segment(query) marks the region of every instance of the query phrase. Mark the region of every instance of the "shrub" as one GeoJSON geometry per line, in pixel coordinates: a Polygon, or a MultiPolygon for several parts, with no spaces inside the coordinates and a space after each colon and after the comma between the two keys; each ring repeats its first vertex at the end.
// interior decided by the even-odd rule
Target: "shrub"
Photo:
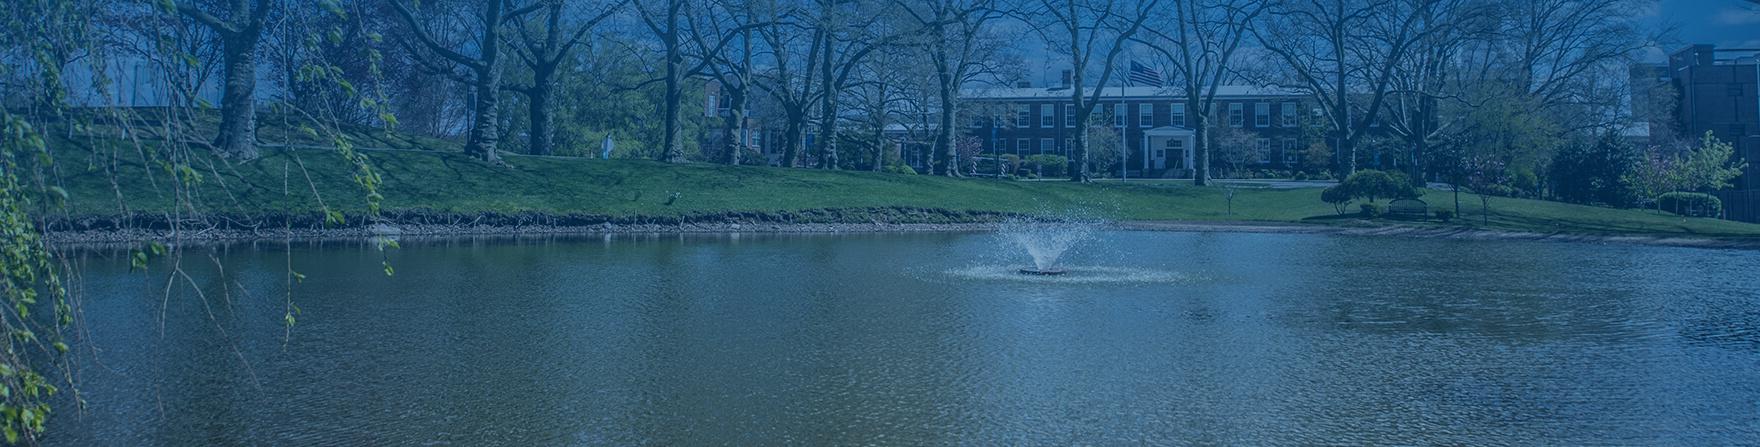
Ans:
{"type": "Polygon", "coordinates": [[[1292,176],[1292,180],[1299,181],[1303,181],[1308,180],[1308,175],[1304,172],[1298,171],[1292,176]]]}
{"type": "Polygon", "coordinates": [[[1360,204],[1360,208],[1361,212],[1364,217],[1373,218],[1384,215],[1386,210],[1384,205],[1371,202],[1360,204]]]}
{"type": "Polygon", "coordinates": [[[1346,186],[1341,184],[1331,186],[1324,189],[1321,194],[1321,199],[1325,202],[1333,205],[1337,214],[1341,215],[1345,214],[1345,211],[1354,198],[1346,186]]]}
{"type": "Polygon", "coordinates": [[[1421,195],[1408,178],[1402,173],[1389,174],[1385,172],[1374,170],[1361,170],[1350,176],[1340,184],[1353,198],[1361,198],[1371,202],[1381,198],[1416,198],[1421,195]]]}
{"type": "Polygon", "coordinates": [[[1046,154],[1028,156],[1024,163],[1026,168],[1033,171],[1039,175],[1045,177],[1057,177],[1065,174],[1068,164],[1068,159],[1062,156],[1046,154]]]}
{"type": "Polygon", "coordinates": [[[1683,192],[1670,192],[1657,197],[1658,208],[1678,215],[1694,217],[1713,217],[1720,216],[1722,211],[1722,204],[1719,198],[1710,194],[1683,192]]]}
{"type": "Polygon", "coordinates": [[[1433,212],[1438,219],[1443,222],[1450,222],[1455,216],[1455,212],[1453,209],[1445,208],[1436,208],[1433,212]]]}
{"type": "Polygon", "coordinates": [[[913,175],[918,174],[911,166],[903,164],[896,164],[883,167],[883,171],[889,173],[913,175]]]}
{"type": "Polygon", "coordinates": [[[1005,169],[1005,172],[1017,172],[1021,170],[1022,159],[1018,155],[1012,154],[1002,154],[999,158],[1005,169]]]}

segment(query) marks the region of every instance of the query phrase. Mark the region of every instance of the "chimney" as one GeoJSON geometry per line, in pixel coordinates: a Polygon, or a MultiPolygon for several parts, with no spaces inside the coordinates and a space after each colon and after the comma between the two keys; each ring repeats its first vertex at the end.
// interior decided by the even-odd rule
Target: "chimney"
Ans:
{"type": "Polygon", "coordinates": [[[1070,88],[1072,85],[1072,70],[1062,70],[1061,77],[1061,81],[1060,86],[1063,88],[1070,88]]]}

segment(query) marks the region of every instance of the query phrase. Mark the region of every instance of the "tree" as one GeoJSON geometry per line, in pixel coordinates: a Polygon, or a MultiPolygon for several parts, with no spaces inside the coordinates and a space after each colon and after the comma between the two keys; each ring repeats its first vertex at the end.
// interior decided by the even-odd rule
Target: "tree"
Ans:
{"type": "MultiPolygon", "coordinates": [[[[1159,7],[1161,0],[1034,0],[1014,9],[1015,14],[1051,45],[1053,50],[1068,58],[1072,80],[1071,97],[1076,123],[1088,123],[1105,87],[1114,74],[1117,58],[1125,51],[1125,44],[1133,39],[1159,7]],[[1094,89],[1087,88],[1086,77],[1090,71],[1098,71],[1099,77],[1094,89]]],[[[1089,180],[1088,136],[1086,132],[1076,132],[1071,151],[1070,181],[1085,182],[1089,180]]]]}
{"type": "Polygon", "coordinates": [[[728,101],[729,115],[722,127],[723,153],[720,160],[730,165],[739,165],[749,133],[749,105],[753,91],[753,29],[776,25],[755,21],[757,13],[751,2],[736,0],[713,0],[704,9],[693,15],[689,31],[696,57],[700,62],[696,71],[707,75],[719,84],[721,93],[728,101]],[[727,43],[735,39],[739,42],[737,54],[730,54],[727,43]]]}
{"type": "Polygon", "coordinates": [[[1635,181],[1643,164],[1636,150],[1617,138],[1605,137],[1590,143],[1567,144],[1553,157],[1548,170],[1554,196],[1566,202],[1626,206],[1633,203],[1635,181]]]}
{"type": "MultiPolygon", "coordinates": [[[[542,25],[528,24],[528,20],[514,19],[517,37],[508,44],[531,74],[530,85],[504,85],[503,88],[523,94],[528,100],[529,127],[527,152],[533,155],[552,155],[555,121],[552,107],[552,98],[560,68],[572,57],[574,48],[585,40],[591,30],[599,23],[618,11],[625,0],[618,0],[609,4],[597,2],[570,2],[563,0],[546,0],[541,3],[542,25]],[[564,24],[565,5],[577,6],[590,5],[590,10],[598,10],[597,14],[579,23],[564,24]]],[[[566,11],[572,15],[585,11],[566,11]]]]}
{"type": "Polygon", "coordinates": [[[453,74],[453,78],[472,86],[472,115],[467,142],[464,149],[467,154],[489,162],[499,163],[498,145],[500,133],[499,95],[502,83],[501,56],[501,34],[506,23],[534,10],[544,4],[536,3],[523,7],[508,9],[508,0],[483,0],[476,13],[477,35],[475,42],[446,45],[435,39],[435,32],[417,16],[417,12],[405,3],[410,0],[388,0],[403,20],[409,32],[422,47],[422,51],[406,44],[406,48],[421,61],[437,71],[453,74]],[[463,75],[445,65],[463,68],[463,75]],[[474,50],[475,55],[466,55],[466,48],[474,50]]]}
{"type": "Polygon", "coordinates": [[[1147,28],[1148,33],[1157,39],[1139,39],[1171,62],[1182,86],[1185,108],[1197,122],[1193,128],[1198,147],[1194,149],[1194,185],[1205,186],[1210,179],[1210,156],[1213,151],[1208,133],[1213,125],[1210,121],[1219,87],[1228,82],[1234,68],[1232,62],[1241,42],[1258,16],[1264,12],[1268,4],[1267,0],[1182,0],[1174,2],[1171,34],[1156,27],[1147,28]]]}
{"type": "Polygon", "coordinates": [[[1250,29],[1262,48],[1276,56],[1284,65],[1286,83],[1306,92],[1321,110],[1333,134],[1334,148],[1343,159],[1344,175],[1356,172],[1357,144],[1377,120],[1393,84],[1397,66],[1416,43],[1434,31],[1418,26],[1436,5],[1436,0],[1283,0],[1274,4],[1268,14],[1268,23],[1250,29]]]}
{"type": "Polygon", "coordinates": [[[791,6],[778,3],[767,3],[756,12],[766,20],[779,24],[756,29],[764,44],[764,51],[769,57],[768,68],[755,75],[756,85],[774,99],[776,112],[780,113],[783,123],[782,140],[783,152],[781,164],[787,167],[796,166],[799,160],[799,151],[804,143],[805,132],[811,107],[819,91],[814,88],[823,40],[822,29],[795,23],[792,19],[801,13],[791,6]]]}
{"type": "Polygon", "coordinates": [[[1424,181],[1429,149],[1446,139],[1448,133],[1459,129],[1461,115],[1447,113],[1450,105],[1457,105],[1464,101],[1463,92],[1473,80],[1468,78],[1475,69],[1462,53],[1488,45],[1497,34],[1498,15],[1495,0],[1440,0],[1436,6],[1422,10],[1416,25],[1420,30],[1425,30],[1404,59],[1396,64],[1385,122],[1388,133],[1402,140],[1405,146],[1407,174],[1414,179],[1424,181]]]}
{"type": "Polygon", "coordinates": [[[221,156],[240,160],[255,159],[259,154],[255,145],[255,93],[257,53],[272,0],[230,0],[222,2],[216,13],[197,6],[190,0],[173,2],[175,9],[181,14],[207,27],[218,36],[223,60],[224,85],[221,102],[221,124],[213,145],[221,156]]]}
{"type": "Polygon", "coordinates": [[[990,68],[1002,46],[1001,40],[990,34],[990,23],[1004,16],[994,0],[892,0],[917,26],[916,40],[905,42],[922,51],[932,66],[940,112],[934,145],[936,155],[933,170],[934,175],[958,176],[958,169],[952,169],[952,162],[957,157],[954,145],[956,120],[962,110],[959,98],[965,84],[990,68]]]}
{"type": "Polygon", "coordinates": [[[682,139],[682,119],[684,76],[690,71],[684,66],[685,48],[681,23],[687,4],[685,0],[660,0],[661,5],[652,5],[652,0],[634,1],[641,20],[661,44],[663,65],[662,77],[664,96],[662,107],[663,133],[659,159],[671,163],[686,162],[682,139]]]}
{"type": "Polygon", "coordinates": [[[1213,141],[1209,142],[1208,146],[1213,147],[1215,152],[1229,167],[1231,175],[1238,176],[1244,167],[1249,163],[1257,160],[1263,155],[1257,144],[1258,134],[1239,127],[1224,127],[1208,135],[1213,141]]]}

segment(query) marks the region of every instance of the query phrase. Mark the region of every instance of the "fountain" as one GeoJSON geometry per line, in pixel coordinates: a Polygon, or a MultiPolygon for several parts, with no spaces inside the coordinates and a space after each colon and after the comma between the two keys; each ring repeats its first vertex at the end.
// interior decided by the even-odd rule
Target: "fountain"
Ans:
{"type": "Polygon", "coordinates": [[[1004,222],[999,231],[1005,238],[1024,250],[1032,258],[1033,266],[1018,269],[1017,273],[1025,275],[1046,276],[1055,276],[1067,273],[1057,265],[1059,258],[1078,244],[1092,238],[1098,223],[1072,219],[1047,220],[1043,219],[1017,219],[1004,222]]]}

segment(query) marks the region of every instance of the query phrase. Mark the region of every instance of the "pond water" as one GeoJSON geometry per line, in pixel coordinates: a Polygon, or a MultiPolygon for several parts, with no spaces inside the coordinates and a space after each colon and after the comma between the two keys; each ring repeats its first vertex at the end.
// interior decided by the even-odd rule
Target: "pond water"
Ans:
{"type": "Polygon", "coordinates": [[[1065,277],[1026,277],[1009,273],[1033,261],[997,235],[978,233],[817,236],[654,236],[412,241],[386,255],[363,243],[247,244],[186,256],[183,263],[207,294],[205,300],[177,285],[166,295],[166,263],[130,274],[124,252],[91,251],[81,254],[83,309],[77,378],[86,407],[57,406],[48,445],[167,445],[974,444],[978,445],[1157,444],[1760,444],[1760,252],[1560,243],[1463,241],[1272,234],[1102,232],[1064,257],[1065,277]],[[290,301],[299,308],[298,325],[284,330],[283,311],[290,301]],[[307,278],[288,291],[288,264],[307,278]]]}

